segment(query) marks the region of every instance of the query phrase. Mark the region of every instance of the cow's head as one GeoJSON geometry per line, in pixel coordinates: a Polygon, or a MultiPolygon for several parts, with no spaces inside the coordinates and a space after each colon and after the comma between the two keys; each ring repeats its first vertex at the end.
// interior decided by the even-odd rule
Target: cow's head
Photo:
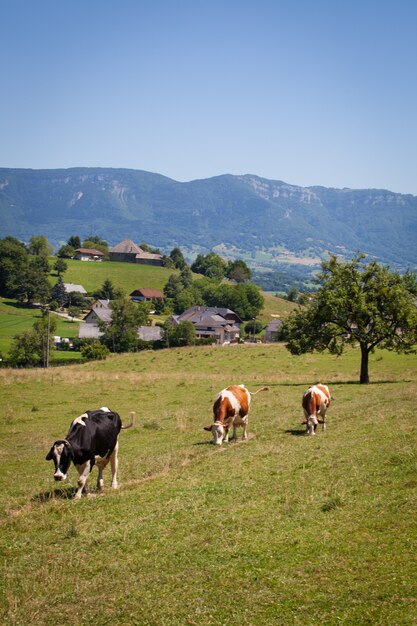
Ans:
{"type": "Polygon", "coordinates": [[[65,440],[59,440],[54,443],[46,457],[46,460],[53,460],[55,466],[54,479],[57,481],[61,481],[66,479],[68,470],[74,455],[71,445],[65,440]]]}
{"type": "Polygon", "coordinates": [[[217,445],[221,445],[223,440],[225,436],[225,430],[224,426],[221,422],[217,421],[212,424],[212,425],[208,427],[204,427],[205,430],[210,431],[212,432],[213,440],[213,444],[217,445]]]}

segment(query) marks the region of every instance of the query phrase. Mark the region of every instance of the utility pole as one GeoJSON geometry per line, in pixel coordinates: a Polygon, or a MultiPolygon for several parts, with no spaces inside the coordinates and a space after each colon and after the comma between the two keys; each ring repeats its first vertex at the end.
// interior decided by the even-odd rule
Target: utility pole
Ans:
{"type": "Polygon", "coordinates": [[[47,334],[46,353],[46,362],[45,367],[48,368],[49,366],[49,353],[50,333],[50,311],[48,307],[47,312],[47,334]]]}

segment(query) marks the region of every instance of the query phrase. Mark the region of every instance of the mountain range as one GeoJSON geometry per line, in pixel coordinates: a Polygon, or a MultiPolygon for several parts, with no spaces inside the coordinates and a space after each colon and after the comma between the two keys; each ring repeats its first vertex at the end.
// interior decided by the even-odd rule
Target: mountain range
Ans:
{"type": "Polygon", "coordinates": [[[167,253],[178,245],[186,256],[214,250],[226,258],[243,258],[255,267],[276,268],[277,262],[315,266],[330,252],[349,258],[360,250],[395,269],[417,268],[417,196],[395,193],[387,190],[367,189],[362,190],[325,188],[319,186],[303,187],[252,175],[222,175],[207,179],[179,182],[158,174],[139,170],[81,167],[68,169],[43,170],[0,168],[0,237],[12,235],[26,242],[33,235],[44,234],[54,247],[58,247],[72,235],[79,235],[82,239],[92,235],[98,235],[113,245],[128,237],[140,245],[142,241],[167,253]]]}

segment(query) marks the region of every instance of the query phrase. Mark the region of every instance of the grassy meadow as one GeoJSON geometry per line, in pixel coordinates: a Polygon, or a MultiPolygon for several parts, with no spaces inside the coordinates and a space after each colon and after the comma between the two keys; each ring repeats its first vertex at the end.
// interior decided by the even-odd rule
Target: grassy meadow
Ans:
{"type": "MultiPolygon", "coordinates": [[[[416,439],[417,356],[375,352],[370,361],[371,385],[358,386],[359,352],[351,349],[342,358],[326,355],[291,356],[282,345],[245,345],[224,347],[184,348],[109,357],[106,361],[45,370],[0,370],[2,391],[0,403],[0,532],[1,551],[0,622],[9,625],[30,625],[248,626],[332,624],[408,625],[417,623],[416,513],[416,439]],[[120,490],[95,493],[96,469],[91,477],[91,496],[72,502],[77,473],[71,468],[67,485],[53,483],[53,464],[44,460],[53,440],[64,437],[73,418],[87,410],[105,405],[119,412],[126,421],[131,410],[137,411],[137,425],[120,434],[120,490]],[[213,398],[224,386],[243,383],[252,391],[267,384],[270,390],[253,398],[249,423],[249,441],[214,447],[202,426],[210,424],[213,398]],[[329,384],[334,400],[329,410],[327,431],[308,438],[304,433],[300,401],[304,389],[318,380],[329,384]]],[[[111,471],[105,469],[106,486],[111,471]]]]}
{"type": "MultiPolygon", "coordinates": [[[[170,269],[157,266],[145,265],[130,263],[105,261],[96,263],[79,261],[70,259],[65,259],[68,268],[63,275],[63,281],[69,283],[80,284],[85,288],[87,292],[92,292],[99,289],[103,284],[106,279],[110,279],[115,286],[122,289],[127,294],[131,293],[134,289],[143,288],[152,288],[162,290],[169,277],[175,270],[170,269]]],[[[50,276],[51,284],[55,284],[57,279],[54,271],[50,276]]],[[[51,261],[51,266],[56,260],[54,257],[51,261]]]]}

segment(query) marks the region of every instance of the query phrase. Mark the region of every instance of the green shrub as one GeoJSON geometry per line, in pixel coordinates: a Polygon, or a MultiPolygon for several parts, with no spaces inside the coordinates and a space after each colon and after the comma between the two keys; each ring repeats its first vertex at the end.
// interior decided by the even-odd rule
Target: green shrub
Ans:
{"type": "Polygon", "coordinates": [[[81,349],[81,353],[83,357],[87,360],[104,360],[110,353],[107,347],[102,344],[97,340],[93,340],[93,341],[89,343],[84,345],[81,349]]]}

